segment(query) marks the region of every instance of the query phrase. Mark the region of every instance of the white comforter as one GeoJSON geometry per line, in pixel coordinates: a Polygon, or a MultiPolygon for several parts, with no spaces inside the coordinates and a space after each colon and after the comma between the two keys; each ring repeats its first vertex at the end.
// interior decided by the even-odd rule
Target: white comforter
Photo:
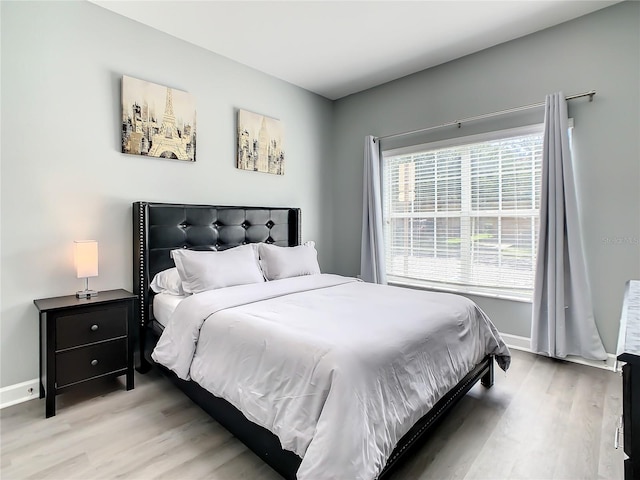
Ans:
{"type": "Polygon", "coordinates": [[[420,417],[487,354],[494,354],[500,366],[506,370],[510,362],[509,352],[492,323],[473,302],[461,296],[370,284],[351,278],[322,274],[226,288],[193,295],[179,304],[153,352],[153,359],[173,370],[182,379],[192,379],[215,395],[226,399],[249,419],[276,434],[284,447],[302,458],[297,479],[374,479],[380,473],[396,443],[420,417]]]}

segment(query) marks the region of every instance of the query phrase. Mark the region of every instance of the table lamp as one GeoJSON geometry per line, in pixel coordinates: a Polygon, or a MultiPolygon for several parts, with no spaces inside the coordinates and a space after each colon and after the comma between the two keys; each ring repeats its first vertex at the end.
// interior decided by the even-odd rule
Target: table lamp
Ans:
{"type": "Polygon", "coordinates": [[[77,278],[85,278],[85,289],[76,292],[76,298],[90,298],[98,295],[97,291],[89,289],[88,278],[98,276],[98,242],[94,240],[84,240],[80,241],[74,241],[74,255],[77,278]]]}

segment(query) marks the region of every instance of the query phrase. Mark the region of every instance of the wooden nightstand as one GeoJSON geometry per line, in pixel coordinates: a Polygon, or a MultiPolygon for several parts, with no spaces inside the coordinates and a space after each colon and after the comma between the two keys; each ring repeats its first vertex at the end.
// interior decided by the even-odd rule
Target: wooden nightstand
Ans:
{"type": "Polygon", "coordinates": [[[126,374],[126,390],[134,389],[133,350],[134,346],[133,331],[134,308],[136,296],[125,290],[120,290],[101,291],[98,296],[86,299],[78,299],[75,295],[33,300],[40,313],[40,398],[46,398],[46,409],[45,413],[47,418],[55,415],[55,396],[76,385],[99,378],[126,374]]]}

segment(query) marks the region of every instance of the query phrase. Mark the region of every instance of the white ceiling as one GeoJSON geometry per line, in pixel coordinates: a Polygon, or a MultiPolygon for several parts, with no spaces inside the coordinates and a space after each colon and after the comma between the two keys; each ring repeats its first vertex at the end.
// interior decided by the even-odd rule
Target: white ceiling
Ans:
{"type": "Polygon", "coordinates": [[[558,24],[614,4],[621,0],[596,0],[530,0],[352,1],[306,1],[300,0],[278,1],[237,1],[89,0],[97,5],[331,99],[336,99],[558,24]]]}

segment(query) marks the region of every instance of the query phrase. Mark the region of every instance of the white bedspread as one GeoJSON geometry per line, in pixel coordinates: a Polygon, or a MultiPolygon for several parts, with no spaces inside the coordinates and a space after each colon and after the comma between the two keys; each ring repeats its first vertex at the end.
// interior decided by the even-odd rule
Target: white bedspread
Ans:
{"type": "Polygon", "coordinates": [[[191,378],[215,395],[226,399],[251,420],[276,434],[284,447],[303,458],[297,475],[299,480],[348,479],[374,479],[380,473],[396,443],[421,416],[488,354],[494,354],[502,369],[509,368],[509,352],[492,323],[475,303],[461,296],[370,284],[351,278],[322,274],[226,288],[193,295],[178,305],[152,355],[154,360],[170,368],[182,379],[191,378]]]}

